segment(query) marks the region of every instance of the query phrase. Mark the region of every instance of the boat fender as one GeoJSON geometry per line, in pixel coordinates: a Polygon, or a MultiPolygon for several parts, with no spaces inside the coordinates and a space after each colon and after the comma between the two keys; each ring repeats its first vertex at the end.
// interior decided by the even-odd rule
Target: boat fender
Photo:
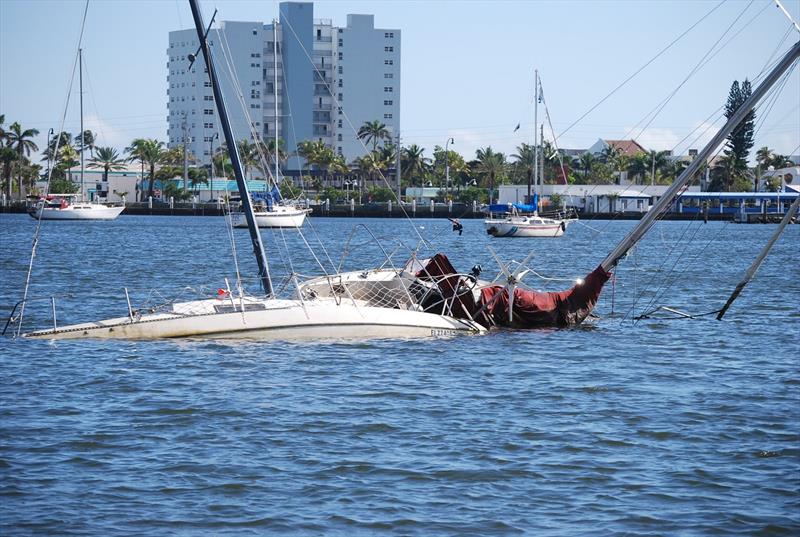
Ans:
{"type": "Polygon", "coordinates": [[[563,220],[560,224],[560,226],[563,232],[567,231],[566,230],[566,224],[563,220]]]}

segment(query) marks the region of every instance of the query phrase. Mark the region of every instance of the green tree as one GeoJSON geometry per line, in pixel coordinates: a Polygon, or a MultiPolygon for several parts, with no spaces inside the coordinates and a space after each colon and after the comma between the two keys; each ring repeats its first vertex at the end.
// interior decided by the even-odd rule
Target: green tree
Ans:
{"type": "Polygon", "coordinates": [[[413,187],[415,183],[413,179],[417,178],[419,183],[422,184],[422,175],[430,165],[431,159],[424,156],[425,149],[415,144],[402,149],[401,156],[402,173],[413,187]]]}
{"type": "Polygon", "coordinates": [[[628,160],[627,170],[630,177],[634,178],[634,184],[643,184],[645,175],[650,168],[649,165],[649,156],[643,152],[637,152],[628,160]]]}
{"type": "Polygon", "coordinates": [[[243,168],[243,172],[246,178],[252,179],[252,174],[249,174],[250,170],[260,167],[261,162],[257,145],[246,139],[242,139],[237,142],[237,147],[241,164],[243,168]]]}
{"type": "Polygon", "coordinates": [[[89,167],[103,169],[103,182],[108,182],[108,175],[111,170],[119,170],[124,169],[125,160],[118,154],[117,150],[111,147],[98,147],[96,150],[96,155],[89,161],[89,167]]]}
{"type": "MultiPolygon", "coordinates": [[[[723,168],[727,174],[724,178],[726,188],[729,192],[735,181],[741,183],[743,179],[747,179],[748,191],[750,182],[747,178],[749,150],[754,146],[755,111],[751,110],[735,130],[728,135],[726,144],[723,153],[728,158],[727,165],[723,168]]],[[[725,107],[725,117],[729,120],[752,93],[750,82],[746,78],[740,86],[739,81],[733,81],[725,107]]]]}
{"type": "Polygon", "coordinates": [[[80,153],[87,149],[90,153],[91,157],[94,157],[94,153],[96,140],[95,134],[90,130],[84,130],[83,135],[79,134],[75,137],[74,142],[76,150],[80,153]]]}
{"type": "Polygon", "coordinates": [[[67,145],[59,149],[58,158],[56,168],[62,172],[66,171],[65,177],[72,181],[72,168],[79,165],[78,154],[72,145],[67,145]]]}
{"type": "Polygon", "coordinates": [[[205,168],[199,167],[193,167],[188,169],[188,174],[189,182],[191,186],[193,191],[196,193],[200,184],[209,184],[208,172],[205,168]]]}
{"type": "Polygon", "coordinates": [[[370,122],[365,122],[359,129],[357,135],[358,139],[362,140],[367,144],[371,143],[373,153],[377,148],[378,143],[390,137],[387,126],[376,119],[370,122]]]}
{"type": "Polygon", "coordinates": [[[493,151],[491,146],[476,150],[476,158],[478,162],[477,170],[488,179],[489,187],[489,204],[494,198],[494,189],[495,181],[505,173],[506,163],[506,156],[502,153],[493,151]]]}
{"type": "MultiPolygon", "coordinates": [[[[31,151],[38,151],[38,146],[32,139],[40,133],[37,129],[23,129],[18,122],[14,122],[9,127],[8,131],[5,132],[5,136],[7,145],[15,150],[18,156],[16,160],[17,165],[19,189],[19,195],[21,200],[23,194],[22,183],[22,178],[19,173],[22,165],[30,155],[31,151]]],[[[8,188],[10,188],[10,176],[7,178],[8,188]]]]}
{"type": "Polygon", "coordinates": [[[592,173],[594,167],[599,161],[595,155],[587,151],[579,157],[579,163],[583,171],[584,179],[587,183],[588,181],[587,176],[592,173]]]}
{"type": "Polygon", "coordinates": [[[154,139],[134,139],[126,150],[129,154],[131,159],[138,160],[149,167],[149,176],[147,196],[151,198],[154,194],[155,170],[156,166],[161,163],[165,154],[164,143],[154,139]]]}

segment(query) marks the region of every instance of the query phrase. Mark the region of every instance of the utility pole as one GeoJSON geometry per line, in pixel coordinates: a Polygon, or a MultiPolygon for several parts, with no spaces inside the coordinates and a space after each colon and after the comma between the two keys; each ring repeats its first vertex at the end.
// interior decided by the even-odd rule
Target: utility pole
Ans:
{"type": "Polygon", "coordinates": [[[401,139],[400,134],[398,129],[396,148],[397,146],[396,159],[396,168],[397,190],[397,195],[398,203],[402,201],[401,180],[401,139]]]}
{"type": "Polygon", "coordinates": [[[188,164],[187,141],[187,119],[186,114],[184,111],[182,120],[183,142],[183,190],[186,191],[188,190],[188,164]]]}

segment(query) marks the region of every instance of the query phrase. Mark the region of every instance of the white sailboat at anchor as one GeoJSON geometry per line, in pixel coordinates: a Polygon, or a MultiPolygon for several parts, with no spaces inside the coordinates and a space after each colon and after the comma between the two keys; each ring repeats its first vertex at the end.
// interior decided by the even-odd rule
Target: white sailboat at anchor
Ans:
{"type": "MultiPolygon", "coordinates": [[[[490,204],[487,210],[489,217],[483,222],[488,234],[494,237],[560,237],[565,233],[569,224],[574,219],[558,216],[549,217],[539,214],[540,184],[542,177],[539,172],[539,144],[543,139],[543,131],[541,136],[542,140],[537,140],[538,114],[538,104],[542,98],[541,82],[536,69],[535,74],[534,125],[534,142],[533,169],[528,178],[528,205],[518,204],[490,204]],[[533,193],[531,187],[531,175],[535,189],[533,193]]],[[[542,154],[542,164],[545,159],[542,154]]]]}
{"type": "MultiPolygon", "coordinates": [[[[44,198],[37,201],[28,209],[28,214],[36,220],[97,220],[106,221],[116,219],[126,207],[87,202],[83,200],[84,179],[84,150],[80,151],[80,194],[50,194],[44,198]]],[[[79,83],[80,105],[80,122],[81,133],[84,133],[83,124],[83,70],[82,49],[79,49],[79,83]]]]}
{"type": "MultiPolygon", "coordinates": [[[[277,65],[278,51],[278,21],[274,19],[273,24],[275,35],[273,42],[273,51],[275,62],[273,87],[274,91],[274,107],[275,123],[274,127],[275,137],[274,141],[275,147],[273,158],[275,167],[274,172],[274,186],[271,190],[260,197],[263,202],[255,211],[255,219],[259,228],[300,228],[304,223],[307,215],[311,213],[312,209],[298,206],[293,203],[286,203],[281,195],[279,187],[281,182],[279,158],[278,87],[277,65]]],[[[241,228],[249,227],[247,221],[243,213],[236,213],[233,217],[234,227],[241,228]]]]}

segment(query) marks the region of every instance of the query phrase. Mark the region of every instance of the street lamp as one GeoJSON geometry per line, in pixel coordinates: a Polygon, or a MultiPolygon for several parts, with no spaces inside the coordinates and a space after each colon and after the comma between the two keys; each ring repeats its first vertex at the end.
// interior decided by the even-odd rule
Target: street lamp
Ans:
{"type": "Polygon", "coordinates": [[[449,188],[449,173],[448,150],[448,146],[450,142],[454,144],[454,140],[451,136],[446,142],[445,149],[445,161],[446,183],[446,187],[445,189],[446,195],[449,188]]]}
{"type": "Polygon", "coordinates": [[[54,133],[53,128],[50,128],[47,134],[47,143],[48,157],[47,166],[48,166],[47,170],[48,182],[50,178],[51,163],[53,159],[53,152],[50,145],[51,141],[51,137],[54,133]]]}

